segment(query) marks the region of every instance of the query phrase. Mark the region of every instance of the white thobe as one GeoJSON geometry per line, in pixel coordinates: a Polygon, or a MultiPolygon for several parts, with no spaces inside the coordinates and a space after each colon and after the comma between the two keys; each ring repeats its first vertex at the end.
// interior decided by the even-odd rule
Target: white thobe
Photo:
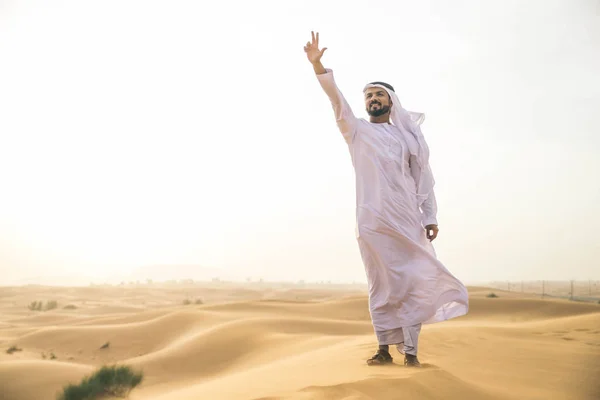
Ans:
{"type": "Polygon", "coordinates": [[[449,272],[437,258],[431,242],[427,239],[424,226],[436,223],[436,200],[433,191],[419,208],[416,194],[415,173],[416,161],[409,150],[410,146],[415,146],[414,138],[405,135],[393,125],[386,123],[374,123],[355,116],[336,84],[331,69],[324,74],[318,74],[317,78],[332,104],[337,124],[348,146],[355,172],[357,239],[365,269],[369,288],[369,306],[372,322],[380,344],[394,344],[403,342],[402,328],[437,322],[464,315],[468,310],[468,295],[465,286],[449,272]]]}

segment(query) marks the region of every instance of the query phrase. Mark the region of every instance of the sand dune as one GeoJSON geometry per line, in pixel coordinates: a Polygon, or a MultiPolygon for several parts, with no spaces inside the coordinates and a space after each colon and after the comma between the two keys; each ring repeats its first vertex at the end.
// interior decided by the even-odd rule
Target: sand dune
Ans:
{"type": "MultiPolygon", "coordinates": [[[[479,399],[484,400],[501,400],[499,396],[467,383],[446,372],[436,369],[429,368],[414,375],[407,375],[403,377],[374,377],[341,384],[326,386],[310,386],[283,397],[288,400],[305,400],[312,399],[317,400],[340,399],[387,398],[391,399],[398,398],[430,399],[447,398],[479,399]]],[[[274,400],[282,397],[266,397],[259,400],[274,400]]]]}
{"type": "Polygon", "coordinates": [[[376,348],[365,295],[356,290],[256,287],[242,289],[238,286],[216,285],[202,288],[73,288],[28,287],[0,289],[0,345],[6,349],[14,344],[23,350],[10,354],[0,353],[1,400],[29,400],[52,399],[67,382],[75,383],[101,365],[119,363],[143,370],[145,381],[129,395],[132,400],[239,399],[258,400],[353,399],[600,399],[600,305],[539,298],[494,290],[500,298],[487,298],[488,288],[470,288],[471,309],[468,316],[424,327],[420,345],[421,370],[402,367],[402,357],[393,350],[396,364],[385,367],[368,367],[364,362],[376,348]],[[35,299],[58,300],[59,308],[43,312],[29,311],[26,306],[35,299]],[[182,299],[202,297],[206,304],[182,305],[182,299]],[[77,305],[75,309],[61,308],[67,304],[77,305]],[[41,359],[53,353],[57,359],[41,359]]]}
{"type": "Polygon", "coordinates": [[[77,382],[83,376],[93,371],[92,367],[62,362],[43,361],[33,360],[23,360],[19,361],[0,362],[0,383],[2,381],[0,399],[4,400],[21,399],[54,399],[53,394],[57,392],[69,381],[77,382]]]}

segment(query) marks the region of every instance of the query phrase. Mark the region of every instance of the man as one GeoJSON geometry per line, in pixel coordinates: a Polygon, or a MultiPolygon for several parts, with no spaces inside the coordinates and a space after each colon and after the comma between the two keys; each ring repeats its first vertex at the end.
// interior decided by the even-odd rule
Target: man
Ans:
{"type": "Polygon", "coordinates": [[[366,110],[370,120],[356,118],[334,81],[333,71],[322,66],[321,59],[326,48],[319,49],[319,35],[312,32],[312,42],[307,43],[304,49],[322,87],[331,102],[338,127],[349,148],[356,176],[356,199],[357,239],[369,286],[369,309],[379,347],[375,355],[366,361],[368,365],[380,365],[392,363],[393,359],[389,352],[389,345],[396,345],[399,352],[405,355],[404,364],[408,366],[421,366],[417,357],[418,338],[422,324],[438,322],[464,315],[468,312],[468,296],[465,286],[451,274],[437,258],[431,242],[438,236],[437,205],[433,189],[434,181],[429,164],[429,150],[421,132],[420,126],[424,118],[423,114],[409,112],[403,108],[392,86],[383,82],[372,82],[363,89],[366,110]]]}

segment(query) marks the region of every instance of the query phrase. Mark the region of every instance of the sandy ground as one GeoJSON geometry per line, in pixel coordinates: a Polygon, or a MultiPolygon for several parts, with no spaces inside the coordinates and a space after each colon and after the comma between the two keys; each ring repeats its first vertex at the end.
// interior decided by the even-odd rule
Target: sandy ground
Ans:
{"type": "Polygon", "coordinates": [[[600,399],[600,305],[562,300],[544,300],[531,296],[494,290],[499,298],[486,298],[491,289],[470,287],[471,310],[468,316],[424,327],[420,341],[421,369],[403,367],[403,357],[393,349],[396,364],[383,367],[370,367],[364,362],[376,349],[364,291],[350,288],[280,288],[252,285],[207,284],[203,286],[94,287],[74,288],[24,286],[0,288],[0,400],[52,400],[66,383],[76,383],[102,365],[125,364],[144,371],[144,382],[129,395],[132,400],[243,399],[266,400],[289,399],[600,399]],[[34,300],[57,300],[58,308],[47,311],[30,311],[27,306],[34,300]],[[5,351],[13,344],[23,350],[10,354],[5,351]],[[205,304],[194,304],[199,297],[205,304]],[[192,304],[184,305],[186,297],[192,304]]]}

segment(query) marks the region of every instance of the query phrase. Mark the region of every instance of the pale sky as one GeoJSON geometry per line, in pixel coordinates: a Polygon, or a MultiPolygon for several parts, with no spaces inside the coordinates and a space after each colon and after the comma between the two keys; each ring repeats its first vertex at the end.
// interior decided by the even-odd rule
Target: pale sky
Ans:
{"type": "MultiPolygon", "coordinates": [[[[391,82],[406,108],[427,114],[422,129],[430,147],[439,211],[440,235],[434,243],[440,259],[454,275],[466,283],[502,279],[600,279],[600,246],[595,229],[600,225],[600,8],[599,0],[524,1],[377,1],[367,6],[365,1],[152,1],[144,0],[92,1],[86,0],[0,1],[0,285],[28,282],[72,283],[116,279],[149,265],[202,265],[224,277],[282,280],[366,281],[355,237],[354,175],[348,150],[336,127],[331,107],[302,51],[312,29],[320,32],[324,66],[333,69],[339,86],[358,116],[365,117],[361,88],[371,80],[391,82]]],[[[158,267],[167,278],[169,267],[158,267]]]]}

